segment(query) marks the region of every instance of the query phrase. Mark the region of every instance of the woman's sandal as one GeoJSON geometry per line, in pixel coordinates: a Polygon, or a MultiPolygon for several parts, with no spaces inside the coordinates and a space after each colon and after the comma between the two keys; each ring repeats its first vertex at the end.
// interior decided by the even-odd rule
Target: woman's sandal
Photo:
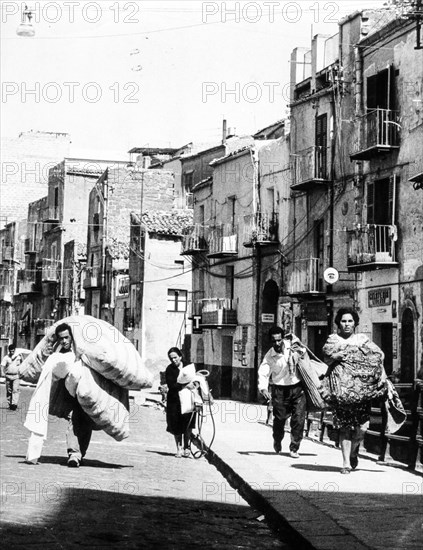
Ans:
{"type": "Polygon", "coordinates": [[[179,450],[175,455],[176,458],[181,458],[182,456],[182,454],[179,450]]]}
{"type": "Polygon", "coordinates": [[[342,468],[340,472],[342,474],[350,474],[351,472],[351,468],[349,467],[344,467],[346,468],[342,468]]]}

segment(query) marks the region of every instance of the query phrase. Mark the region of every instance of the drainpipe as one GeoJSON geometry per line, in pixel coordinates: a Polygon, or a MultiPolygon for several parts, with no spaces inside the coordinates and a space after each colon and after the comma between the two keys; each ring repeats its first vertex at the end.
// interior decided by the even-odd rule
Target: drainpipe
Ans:
{"type": "MultiPolygon", "coordinates": [[[[259,361],[259,342],[260,304],[261,274],[261,249],[257,242],[254,243],[256,264],[256,289],[255,312],[255,334],[254,338],[255,342],[254,353],[254,368],[253,385],[254,389],[252,394],[256,400],[257,398],[258,375],[259,361]]],[[[260,185],[259,162],[256,156],[257,152],[255,148],[252,153],[254,181],[253,182],[253,215],[256,216],[256,223],[259,208],[258,207],[260,200],[260,185]],[[257,202],[255,199],[257,195],[257,202]]]]}
{"type": "Polygon", "coordinates": [[[106,170],[102,188],[104,201],[103,204],[103,224],[102,247],[102,286],[100,296],[100,303],[99,314],[101,319],[101,310],[106,290],[105,288],[106,282],[106,251],[108,239],[108,167],[106,170]]]}

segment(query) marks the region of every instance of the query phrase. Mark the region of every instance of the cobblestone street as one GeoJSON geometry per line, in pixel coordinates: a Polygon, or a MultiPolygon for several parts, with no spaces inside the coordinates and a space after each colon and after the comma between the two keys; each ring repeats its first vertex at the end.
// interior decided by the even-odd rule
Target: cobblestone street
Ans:
{"type": "Polygon", "coordinates": [[[4,386],[1,386],[1,434],[2,540],[5,548],[57,549],[78,547],[161,548],[289,548],[262,522],[257,520],[261,513],[252,509],[229,485],[216,469],[203,458],[197,460],[174,457],[173,439],[166,431],[165,416],[161,410],[132,403],[130,438],[119,444],[102,432],[94,432],[84,465],[79,469],[67,468],[65,443],[66,421],[50,418],[49,433],[39,465],[33,466],[24,463],[29,432],[22,425],[32,389],[22,388],[20,408],[16,413],[6,409],[4,386]]]}

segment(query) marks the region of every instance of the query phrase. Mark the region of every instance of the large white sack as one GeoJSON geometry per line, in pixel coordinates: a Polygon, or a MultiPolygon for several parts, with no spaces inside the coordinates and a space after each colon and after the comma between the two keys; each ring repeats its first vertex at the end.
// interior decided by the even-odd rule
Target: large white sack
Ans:
{"type": "Polygon", "coordinates": [[[76,396],[81,406],[94,422],[98,428],[103,430],[117,441],[121,441],[129,436],[129,397],[128,390],[118,386],[89,368],[83,366],[80,378],[76,387],[76,396]]]}
{"type": "Polygon", "coordinates": [[[82,359],[84,363],[106,378],[126,389],[140,389],[152,386],[153,376],[143,365],[139,354],[133,344],[120,333],[115,327],[104,321],[87,315],[64,318],[53,325],[28,357],[20,365],[19,374],[22,379],[29,382],[36,382],[46,359],[51,351],[47,348],[56,342],[55,332],[56,326],[65,322],[71,326],[76,356],[82,359]]]}

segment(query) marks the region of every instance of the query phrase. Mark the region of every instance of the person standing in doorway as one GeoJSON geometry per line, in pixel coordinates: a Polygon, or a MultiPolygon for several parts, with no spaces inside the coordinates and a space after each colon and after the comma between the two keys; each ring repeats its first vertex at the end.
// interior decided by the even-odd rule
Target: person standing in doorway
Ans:
{"type": "Polygon", "coordinates": [[[6,392],[9,409],[14,411],[17,410],[19,400],[20,388],[20,383],[18,371],[22,360],[21,354],[17,353],[15,344],[10,344],[8,347],[8,353],[4,358],[1,364],[6,381],[6,392]]]}
{"type": "Polygon", "coordinates": [[[284,330],[278,326],[270,328],[269,335],[272,346],[263,359],[258,371],[258,389],[267,401],[271,401],[273,409],[273,446],[277,455],[281,453],[286,421],[291,415],[291,439],[289,449],[291,458],[299,458],[299,449],[303,436],[306,414],[306,396],[300,379],[297,370],[298,353],[291,349],[292,339],[284,336],[284,330]]]}

